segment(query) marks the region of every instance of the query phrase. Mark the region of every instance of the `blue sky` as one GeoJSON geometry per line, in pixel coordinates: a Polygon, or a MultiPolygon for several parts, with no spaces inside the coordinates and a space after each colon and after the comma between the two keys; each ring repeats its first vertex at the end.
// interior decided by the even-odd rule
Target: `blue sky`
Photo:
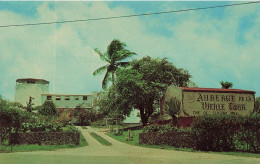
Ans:
{"type": "MultiPolygon", "coordinates": [[[[104,64],[92,49],[98,48],[104,52],[107,45],[115,38],[119,39],[127,44],[128,49],[137,53],[136,60],[145,56],[160,57],[166,57],[177,67],[187,69],[193,77],[192,79],[199,87],[220,88],[219,81],[229,81],[233,83],[233,88],[256,91],[256,97],[260,96],[259,75],[260,68],[259,64],[260,58],[260,4],[241,6],[158,15],[110,20],[52,25],[0,28],[0,95],[9,100],[14,100],[15,80],[19,78],[42,78],[50,81],[50,92],[76,94],[88,94],[94,91],[101,91],[101,83],[103,75],[93,77],[92,72],[104,64]]],[[[119,2],[55,2],[13,2],[0,2],[0,25],[19,24],[56,21],[81,19],[126,15],[165,11],[238,3],[221,1],[209,2],[173,2],[169,1],[163,2],[119,2]]]]}

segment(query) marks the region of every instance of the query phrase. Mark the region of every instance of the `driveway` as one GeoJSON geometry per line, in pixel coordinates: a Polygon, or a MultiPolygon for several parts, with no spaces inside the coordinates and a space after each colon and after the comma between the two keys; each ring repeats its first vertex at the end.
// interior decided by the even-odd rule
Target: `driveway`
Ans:
{"type": "Polygon", "coordinates": [[[194,152],[184,152],[180,151],[146,148],[126,144],[115,140],[106,135],[101,129],[96,129],[89,127],[86,129],[82,129],[78,127],[81,130],[89,145],[85,147],[69,149],[65,149],[54,151],[42,151],[28,152],[6,153],[0,153],[0,164],[23,164],[27,163],[38,164],[45,164],[54,163],[60,164],[83,163],[91,163],[126,164],[138,164],[147,163],[156,164],[173,163],[175,164],[182,163],[180,164],[191,163],[205,164],[212,163],[260,163],[260,158],[244,157],[240,157],[228,155],[224,155],[208,153],[194,152]],[[98,134],[107,140],[112,143],[112,146],[105,146],[100,144],[100,143],[90,136],[89,132],[94,132],[98,134]]]}

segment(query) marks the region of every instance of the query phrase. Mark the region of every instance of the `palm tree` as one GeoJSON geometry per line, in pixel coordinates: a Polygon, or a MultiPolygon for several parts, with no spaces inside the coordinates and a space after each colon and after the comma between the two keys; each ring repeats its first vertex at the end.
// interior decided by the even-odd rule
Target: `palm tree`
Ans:
{"type": "Polygon", "coordinates": [[[220,82],[222,89],[227,89],[232,88],[233,84],[234,83],[230,82],[226,81],[227,82],[222,81],[220,82]]]}
{"type": "Polygon", "coordinates": [[[93,72],[94,77],[95,76],[104,72],[105,70],[106,72],[104,78],[102,82],[102,88],[105,89],[106,89],[109,80],[110,81],[111,80],[112,81],[112,85],[114,85],[115,75],[115,71],[120,67],[124,67],[128,65],[130,63],[126,61],[122,61],[136,54],[126,49],[125,50],[126,44],[116,39],[115,39],[108,45],[107,50],[104,54],[100,50],[96,48],[95,50],[100,56],[101,60],[105,61],[107,63],[106,65],[99,68],[93,72]]]}

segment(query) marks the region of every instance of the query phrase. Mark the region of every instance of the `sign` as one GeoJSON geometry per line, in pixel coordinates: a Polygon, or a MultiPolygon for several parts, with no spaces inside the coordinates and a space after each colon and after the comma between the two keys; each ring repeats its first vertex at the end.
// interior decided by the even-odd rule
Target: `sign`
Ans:
{"type": "Polygon", "coordinates": [[[222,92],[224,93],[218,92],[198,92],[200,91],[192,92],[185,92],[184,90],[183,95],[183,105],[183,115],[190,116],[196,116],[204,114],[227,114],[242,115],[242,116],[250,114],[253,111],[254,107],[254,94],[246,93],[228,93],[222,92]]]}

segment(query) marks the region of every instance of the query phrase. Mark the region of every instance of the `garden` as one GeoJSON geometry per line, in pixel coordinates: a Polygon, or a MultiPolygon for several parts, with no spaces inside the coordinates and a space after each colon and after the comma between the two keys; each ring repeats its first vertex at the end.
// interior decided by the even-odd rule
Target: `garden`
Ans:
{"type": "Polygon", "coordinates": [[[80,147],[87,145],[86,141],[79,131],[79,130],[70,124],[70,115],[59,112],[51,101],[47,101],[41,106],[34,108],[29,104],[25,107],[18,103],[10,102],[1,98],[0,99],[0,152],[30,151],[37,150],[54,150],[62,148],[80,147]],[[37,112],[33,112],[36,108],[37,112]]]}
{"type": "Polygon", "coordinates": [[[204,115],[196,118],[191,126],[192,127],[181,128],[176,126],[172,123],[159,123],[149,124],[137,130],[127,131],[123,131],[123,128],[121,134],[117,134],[116,131],[110,132],[107,134],[111,137],[119,141],[138,146],[151,147],[149,148],[172,149],[177,150],[192,151],[196,151],[217,152],[225,154],[229,154],[243,156],[250,156],[259,157],[260,149],[260,123],[259,125],[260,117],[259,113],[248,116],[220,115],[204,115]],[[132,136],[132,140],[127,140],[128,136],[132,136]]]}

